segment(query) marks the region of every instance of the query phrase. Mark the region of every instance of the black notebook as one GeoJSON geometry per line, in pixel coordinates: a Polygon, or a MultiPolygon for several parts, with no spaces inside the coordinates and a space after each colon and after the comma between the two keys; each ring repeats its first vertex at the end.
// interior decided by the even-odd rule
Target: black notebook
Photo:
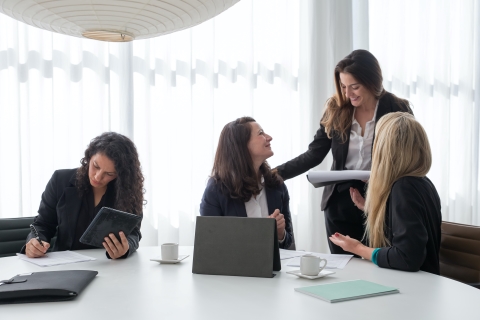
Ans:
{"type": "Polygon", "coordinates": [[[104,238],[113,233],[120,242],[119,232],[122,231],[127,236],[131,233],[136,226],[140,224],[143,217],[132,214],[107,207],[102,207],[79,240],[82,243],[101,248],[103,247],[104,238]]]}
{"type": "Polygon", "coordinates": [[[60,301],[71,300],[78,296],[83,290],[93,279],[98,273],[97,271],[85,270],[67,270],[63,271],[35,272],[17,275],[10,279],[6,280],[0,280],[0,304],[27,303],[37,302],[60,301]]]}

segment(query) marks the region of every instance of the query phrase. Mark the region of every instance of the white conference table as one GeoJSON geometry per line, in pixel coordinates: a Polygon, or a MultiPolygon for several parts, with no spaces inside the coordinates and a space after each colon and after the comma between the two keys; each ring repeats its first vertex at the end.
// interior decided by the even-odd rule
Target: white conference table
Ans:
{"type": "Polygon", "coordinates": [[[79,252],[98,259],[94,261],[50,267],[39,267],[15,257],[0,258],[0,279],[8,279],[17,274],[29,272],[84,269],[98,271],[98,275],[74,301],[6,305],[0,305],[0,320],[35,319],[65,319],[69,320],[122,319],[329,319],[366,319],[480,319],[480,290],[452,280],[424,272],[412,273],[379,268],[368,261],[353,258],[343,270],[336,270],[334,275],[314,280],[302,279],[285,272],[299,268],[287,267],[286,259],[282,261],[282,269],[273,279],[192,274],[192,257],[193,247],[180,247],[179,254],[190,254],[188,258],[177,264],[161,264],[149,260],[160,256],[160,247],[142,247],[127,260],[108,260],[103,250],[84,250],[79,252]],[[401,293],[335,303],[330,303],[295,291],[293,288],[355,279],[362,279],[398,288],[401,293]]]}

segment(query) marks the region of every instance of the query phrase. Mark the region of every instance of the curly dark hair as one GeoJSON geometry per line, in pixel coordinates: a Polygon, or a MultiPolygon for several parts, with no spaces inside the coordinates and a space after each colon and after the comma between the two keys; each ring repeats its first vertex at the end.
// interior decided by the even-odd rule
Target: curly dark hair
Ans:
{"type": "Polygon", "coordinates": [[[90,160],[95,154],[100,153],[106,156],[113,161],[117,175],[116,179],[112,181],[115,195],[115,201],[114,208],[123,211],[138,215],[142,214],[143,210],[142,206],[146,203],[143,196],[145,192],[143,186],[144,180],[138,155],[136,148],[133,142],[125,136],[115,132],[106,132],[92,139],[85,152],[85,156],[80,161],[81,165],[76,174],[76,185],[81,195],[89,191],[91,187],[88,174],[90,160]]]}
{"type": "MultiPolygon", "coordinates": [[[[211,176],[217,183],[221,183],[221,191],[235,199],[240,199],[246,202],[250,200],[252,196],[260,194],[261,189],[259,186],[260,178],[256,173],[251,155],[248,149],[248,143],[250,139],[252,129],[251,122],[256,122],[252,117],[242,117],[225,125],[220,135],[211,176]]],[[[264,176],[264,185],[268,187],[275,187],[284,182],[278,175],[272,171],[266,160],[260,167],[259,171],[264,176]]]]}

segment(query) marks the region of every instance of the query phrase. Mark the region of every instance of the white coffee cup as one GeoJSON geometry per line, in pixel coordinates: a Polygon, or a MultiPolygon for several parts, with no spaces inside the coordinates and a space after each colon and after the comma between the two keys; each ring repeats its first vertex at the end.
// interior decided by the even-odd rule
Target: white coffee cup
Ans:
{"type": "Polygon", "coordinates": [[[311,254],[306,254],[301,257],[300,262],[300,270],[301,274],[309,276],[317,276],[325,267],[327,263],[327,260],[311,254]],[[325,262],[321,266],[322,261],[325,262]]]}
{"type": "Polygon", "coordinates": [[[162,260],[178,260],[178,243],[165,243],[161,245],[161,252],[162,260]]]}

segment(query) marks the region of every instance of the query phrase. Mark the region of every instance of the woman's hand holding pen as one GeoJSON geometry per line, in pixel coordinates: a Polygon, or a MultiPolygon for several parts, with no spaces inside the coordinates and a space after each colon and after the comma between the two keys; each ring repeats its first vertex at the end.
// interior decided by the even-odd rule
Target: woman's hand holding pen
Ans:
{"type": "Polygon", "coordinates": [[[36,238],[31,238],[27,244],[26,243],[26,248],[25,252],[28,258],[36,258],[43,257],[46,253],[49,248],[50,248],[50,244],[47,242],[39,240],[36,238]]]}
{"type": "Polygon", "coordinates": [[[119,233],[120,238],[120,242],[113,233],[109,234],[109,237],[105,237],[104,240],[103,245],[111,259],[117,259],[121,257],[126,254],[129,249],[129,244],[127,239],[125,235],[121,230],[119,233]]]}
{"type": "Polygon", "coordinates": [[[275,218],[276,220],[277,228],[277,232],[278,238],[280,241],[284,239],[285,235],[285,222],[284,215],[280,213],[280,209],[276,209],[273,214],[268,217],[271,218],[275,218]]]}

